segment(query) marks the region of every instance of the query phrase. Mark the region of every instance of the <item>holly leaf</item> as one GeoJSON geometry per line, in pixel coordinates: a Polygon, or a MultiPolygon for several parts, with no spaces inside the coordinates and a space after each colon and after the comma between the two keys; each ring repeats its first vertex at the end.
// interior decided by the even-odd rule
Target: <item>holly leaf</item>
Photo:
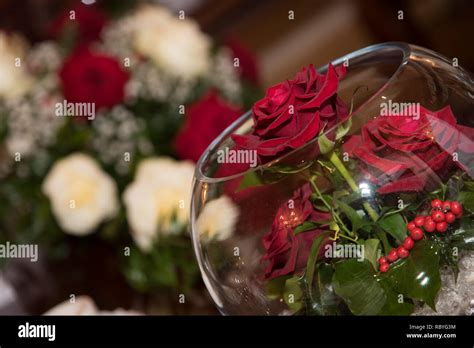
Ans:
{"type": "Polygon", "coordinates": [[[471,211],[469,212],[474,212],[474,192],[463,191],[459,193],[458,199],[459,203],[461,203],[464,209],[471,211]]]}
{"type": "Polygon", "coordinates": [[[437,246],[433,242],[425,241],[420,241],[415,244],[408,258],[396,262],[392,264],[390,270],[386,273],[381,275],[379,279],[386,280],[390,287],[394,291],[410,298],[423,301],[435,311],[435,300],[441,285],[441,279],[439,269],[440,259],[437,246]]]}
{"type": "Polygon", "coordinates": [[[460,222],[460,228],[455,231],[451,237],[451,247],[456,247],[460,249],[474,250],[474,221],[469,217],[463,217],[460,222]]]}
{"type": "Polygon", "coordinates": [[[372,268],[369,261],[365,260],[360,262],[355,259],[349,259],[335,264],[335,270],[333,279],[334,292],[344,300],[353,314],[358,315],[375,315],[379,313],[383,307],[386,301],[385,291],[376,279],[375,272],[372,268]]]}
{"type": "Polygon", "coordinates": [[[414,306],[413,302],[401,294],[397,293],[391,288],[389,282],[385,279],[381,279],[380,283],[384,289],[386,297],[386,301],[384,305],[378,315],[395,315],[408,316],[413,312],[414,306]]]}
{"type": "Polygon", "coordinates": [[[377,267],[377,261],[379,253],[380,241],[379,239],[367,239],[364,243],[364,258],[370,262],[376,271],[377,267]]]}
{"type": "Polygon", "coordinates": [[[385,216],[376,222],[384,230],[391,235],[400,242],[404,240],[407,235],[405,222],[401,214],[391,214],[393,215],[385,216]]]}

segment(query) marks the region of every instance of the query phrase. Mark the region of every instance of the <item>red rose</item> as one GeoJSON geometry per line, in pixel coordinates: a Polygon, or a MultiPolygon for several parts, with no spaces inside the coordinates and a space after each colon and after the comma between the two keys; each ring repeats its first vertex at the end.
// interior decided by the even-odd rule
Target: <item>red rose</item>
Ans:
{"type": "Polygon", "coordinates": [[[348,117],[348,109],[341,99],[337,96],[337,92],[339,80],[345,75],[345,68],[342,66],[336,71],[330,63],[326,76],[319,74],[312,65],[302,69],[293,80],[289,80],[268,89],[264,98],[256,103],[253,108],[253,118],[254,124],[252,133],[248,135],[232,135],[233,140],[241,147],[245,149],[256,150],[262,161],[262,156],[268,158],[302,146],[317,136],[323,128],[327,130],[348,117]]]}
{"type": "Polygon", "coordinates": [[[227,103],[219,97],[215,91],[211,91],[195,103],[190,106],[186,113],[186,119],[184,125],[175,138],[175,146],[178,156],[182,159],[189,159],[197,162],[201,155],[212,141],[233,122],[242,114],[240,109],[227,103]]]}
{"type": "Polygon", "coordinates": [[[49,32],[50,36],[56,39],[59,39],[66,29],[71,28],[76,36],[76,39],[79,44],[87,44],[100,38],[100,34],[107,20],[105,15],[93,5],[76,4],[72,9],[68,9],[62,13],[55,19],[54,19],[49,28],[49,32]],[[74,11],[74,19],[71,19],[71,11],[74,11]]]}
{"type": "Polygon", "coordinates": [[[380,116],[367,123],[362,130],[362,135],[352,136],[344,146],[344,150],[361,161],[360,168],[369,180],[379,186],[378,192],[382,194],[403,191],[421,191],[430,182],[439,183],[439,177],[443,178],[455,164],[472,175],[474,168],[472,156],[474,152],[474,133],[472,128],[457,125],[456,120],[452,113],[451,108],[448,106],[438,111],[430,111],[420,106],[420,117],[416,119],[406,116],[380,116]],[[458,153],[458,161],[453,161],[453,152],[458,153]]]}
{"type": "Polygon", "coordinates": [[[95,103],[96,110],[102,107],[110,107],[123,101],[124,97],[124,88],[129,76],[121,67],[117,60],[111,57],[105,55],[95,54],[87,50],[76,51],[76,52],[65,61],[59,73],[65,98],[69,102],[84,102],[95,103]]]}
{"type": "Polygon", "coordinates": [[[270,232],[263,237],[263,245],[266,252],[261,261],[270,261],[264,272],[265,279],[267,280],[292,273],[305,267],[313,241],[318,236],[325,231],[327,226],[321,226],[322,228],[301,232],[295,235],[294,228],[306,221],[321,221],[330,220],[331,214],[314,210],[313,206],[309,199],[312,193],[309,183],[304,186],[296,190],[291,200],[282,205],[278,210],[270,232]]]}

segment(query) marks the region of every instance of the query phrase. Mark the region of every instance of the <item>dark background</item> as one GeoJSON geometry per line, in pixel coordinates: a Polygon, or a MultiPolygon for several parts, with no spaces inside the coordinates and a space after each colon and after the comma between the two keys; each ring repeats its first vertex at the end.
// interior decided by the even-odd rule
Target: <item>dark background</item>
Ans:
{"type": "MultiPolygon", "coordinates": [[[[404,41],[432,49],[450,58],[458,57],[459,65],[474,71],[474,52],[472,48],[474,1],[469,0],[259,0],[164,0],[156,1],[177,11],[184,10],[187,16],[193,16],[206,32],[221,42],[233,38],[241,42],[256,56],[263,87],[293,75],[302,66],[312,61],[316,66],[324,65],[330,60],[357,49],[376,43],[388,41],[404,41]],[[289,10],[294,12],[294,20],[288,20],[289,10]],[[403,11],[403,20],[399,19],[399,11],[403,11]]],[[[24,33],[32,42],[44,39],[47,35],[48,24],[60,11],[80,0],[0,0],[0,25],[3,29],[18,30],[24,33]]],[[[111,17],[127,11],[141,1],[127,0],[96,0],[97,4],[105,9],[111,17]]]]}

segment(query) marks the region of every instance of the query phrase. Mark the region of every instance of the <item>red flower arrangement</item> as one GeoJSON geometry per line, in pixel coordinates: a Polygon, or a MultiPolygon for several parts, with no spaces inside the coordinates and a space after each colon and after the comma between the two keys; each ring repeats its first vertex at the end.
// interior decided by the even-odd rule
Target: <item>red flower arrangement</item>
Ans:
{"type": "MultiPolygon", "coordinates": [[[[271,229],[262,237],[263,255],[260,261],[264,264],[263,277],[273,299],[276,291],[281,291],[281,298],[290,308],[299,311],[309,303],[308,312],[326,314],[323,292],[331,292],[332,305],[344,302],[345,306],[333,310],[333,314],[341,313],[364,314],[411,314],[415,300],[423,301],[433,308],[440,285],[439,265],[454,266],[457,262],[450,254],[452,247],[471,249],[472,236],[463,213],[463,202],[468,202],[468,210],[472,216],[474,181],[463,187],[463,177],[473,177],[474,129],[458,124],[450,105],[433,112],[421,106],[419,116],[379,116],[362,126],[360,135],[354,133],[348,107],[338,95],[338,86],[346,72],[343,66],[336,69],[329,63],[326,75],[318,74],[312,66],[302,69],[295,78],[269,88],[264,98],[256,103],[252,109],[253,127],[249,134],[231,136],[237,147],[257,152],[261,162],[276,161],[249,172],[254,186],[230,195],[257,193],[275,191],[277,182],[298,176],[294,182],[307,181],[294,191],[290,200],[276,208],[271,229]],[[320,151],[304,152],[304,165],[288,164],[282,156],[294,149],[299,149],[316,138],[320,151]],[[360,259],[350,256],[323,252],[326,247],[335,248],[339,245],[369,249],[367,253],[362,252],[360,259]],[[402,307],[390,302],[393,291],[408,298],[402,307]],[[320,270],[324,272],[326,285],[312,282],[320,270]],[[287,297],[290,290],[290,294],[300,293],[299,303],[290,302],[287,297]],[[376,293],[382,300],[377,304],[365,291],[376,293]],[[406,206],[394,193],[407,195],[409,202],[406,206]],[[448,201],[448,180],[451,180],[450,195],[458,196],[448,201]],[[419,284],[421,271],[429,284],[419,284]],[[344,153],[350,154],[347,160],[340,160],[344,153]],[[428,212],[428,196],[433,210],[428,212]],[[423,199],[422,192],[429,193],[423,199]]],[[[240,183],[248,183],[247,173],[240,183]]]]}

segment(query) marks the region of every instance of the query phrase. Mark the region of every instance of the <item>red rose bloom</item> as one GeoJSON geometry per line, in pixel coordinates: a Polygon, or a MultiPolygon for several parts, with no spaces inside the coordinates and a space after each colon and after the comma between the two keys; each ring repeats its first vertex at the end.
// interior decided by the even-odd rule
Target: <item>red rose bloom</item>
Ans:
{"type": "Polygon", "coordinates": [[[331,213],[316,211],[309,199],[312,193],[309,183],[296,190],[291,200],[281,206],[278,210],[270,232],[263,237],[263,245],[266,252],[261,261],[270,261],[264,272],[265,279],[267,280],[292,273],[305,267],[313,241],[318,236],[325,231],[327,226],[321,226],[322,228],[301,232],[295,235],[294,228],[306,221],[313,221],[330,220],[331,213]]]}
{"type": "Polygon", "coordinates": [[[100,38],[100,34],[107,20],[105,15],[94,5],[85,5],[81,3],[76,5],[72,9],[68,9],[62,13],[55,19],[53,21],[49,28],[49,35],[55,39],[59,39],[66,29],[67,28],[72,28],[79,44],[87,44],[100,38]],[[70,18],[71,14],[70,11],[74,11],[74,19],[70,18]]]}
{"type": "Polygon", "coordinates": [[[212,141],[233,122],[242,114],[240,109],[223,101],[215,91],[211,91],[195,103],[190,106],[186,113],[186,119],[184,125],[175,138],[175,146],[178,156],[182,159],[188,159],[197,162],[201,155],[212,141]]]}
{"type": "Polygon", "coordinates": [[[92,53],[87,50],[76,51],[76,52],[65,61],[59,73],[65,98],[69,102],[84,102],[95,103],[96,110],[102,107],[110,107],[123,101],[124,97],[124,88],[129,76],[121,67],[117,60],[108,56],[92,53]]]}
{"type": "Polygon", "coordinates": [[[256,150],[261,159],[265,157],[269,158],[302,146],[317,136],[322,129],[328,130],[348,117],[348,109],[341,99],[337,95],[338,84],[345,74],[345,69],[342,65],[337,72],[330,63],[326,76],[319,74],[312,65],[302,69],[293,80],[286,81],[268,89],[264,98],[256,103],[253,108],[253,118],[254,124],[252,133],[248,135],[232,135],[233,140],[243,149],[256,150]]]}
{"type": "Polygon", "coordinates": [[[378,192],[382,194],[403,191],[421,191],[431,182],[437,184],[444,174],[449,172],[453,165],[457,165],[472,176],[474,168],[472,156],[474,152],[474,134],[472,128],[457,125],[456,120],[452,113],[451,108],[448,106],[440,110],[433,112],[422,107],[420,109],[420,117],[416,121],[413,117],[401,116],[380,116],[369,122],[363,127],[361,136],[357,135],[351,137],[344,147],[344,151],[360,160],[362,171],[370,181],[379,186],[378,192]],[[458,161],[453,161],[453,152],[458,153],[458,161]]]}

